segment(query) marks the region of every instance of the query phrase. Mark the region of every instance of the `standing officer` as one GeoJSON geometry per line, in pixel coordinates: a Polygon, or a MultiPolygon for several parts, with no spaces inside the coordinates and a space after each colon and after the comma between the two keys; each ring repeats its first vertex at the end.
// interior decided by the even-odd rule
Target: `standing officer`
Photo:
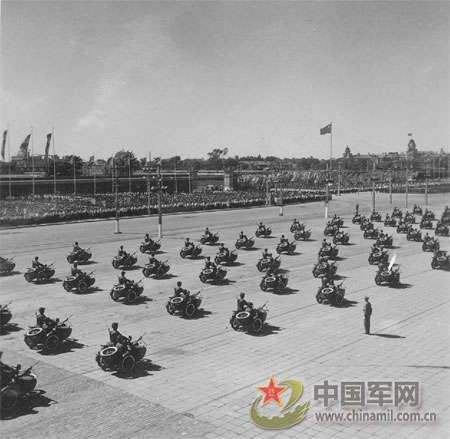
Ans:
{"type": "Polygon", "coordinates": [[[366,302],[363,308],[364,324],[365,330],[365,334],[371,335],[370,334],[370,320],[372,312],[372,307],[368,296],[365,296],[365,302],[366,302]]]}

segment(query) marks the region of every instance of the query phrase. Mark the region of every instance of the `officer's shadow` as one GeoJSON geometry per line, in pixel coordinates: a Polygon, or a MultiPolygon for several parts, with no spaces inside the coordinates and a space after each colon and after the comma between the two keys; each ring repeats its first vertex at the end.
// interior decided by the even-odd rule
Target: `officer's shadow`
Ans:
{"type": "Polygon", "coordinates": [[[397,335],[391,334],[387,334],[375,333],[371,333],[372,336],[376,336],[386,338],[394,338],[398,339],[399,338],[407,338],[404,336],[397,335]]]}
{"type": "Polygon", "coordinates": [[[343,308],[347,308],[356,306],[358,303],[357,301],[349,300],[348,300],[344,298],[342,302],[339,307],[343,308]]]}

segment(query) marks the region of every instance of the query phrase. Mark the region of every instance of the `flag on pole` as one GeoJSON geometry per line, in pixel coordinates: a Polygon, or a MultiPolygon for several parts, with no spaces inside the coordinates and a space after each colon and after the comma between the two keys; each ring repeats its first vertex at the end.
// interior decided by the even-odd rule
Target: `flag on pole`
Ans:
{"type": "Polygon", "coordinates": [[[28,148],[30,140],[31,134],[29,134],[24,140],[20,146],[19,150],[19,154],[23,157],[28,157],[28,148]]]}
{"type": "Polygon", "coordinates": [[[154,159],[154,163],[157,165],[159,165],[161,161],[161,157],[155,157],[154,159]]]}
{"type": "Polygon", "coordinates": [[[408,136],[411,137],[412,135],[412,133],[408,133],[408,136]]]}
{"type": "Polygon", "coordinates": [[[147,165],[147,157],[143,157],[145,158],[140,159],[141,166],[144,167],[147,165]]]}
{"type": "Polygon", "coordinates": [[[53,133],[49,133],[48,135],[47,133],[47,138],[45,150],[45,156],[44,160],[47,165],[49,151],[50,145],[52,134],[53,133]]]}
{"type": "Polygon", "coordinates": [[[5,130],[3,134],[2,147],[1,151],[1,155],[3,160],[5,159],[5,149],[7,134],[7,130],[5,130]]]}
{"type": "Polygon", "coordinates": [[[326,126],[320,129],[320,135],[322,135],[327,134],[332,132],[332,123],[331,123],[326,126]]]}

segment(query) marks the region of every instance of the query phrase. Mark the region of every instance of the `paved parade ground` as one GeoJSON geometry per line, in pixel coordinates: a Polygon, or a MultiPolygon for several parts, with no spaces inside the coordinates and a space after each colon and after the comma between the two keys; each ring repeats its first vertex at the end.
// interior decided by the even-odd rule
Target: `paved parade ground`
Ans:
{"type": "MultiPolygon", "coordinates": [[[[1,303],[11,302],[12,324],[0,335],[4,363],[26,367],[36,363],[39,393],[23,401],[20,410],[0,421],[3,438],[211,438],[264,437],[321,438],[448,438],[450,427],[449,272],[431,269],[432,254],[423,252],[420,243],[410,242],[390,228],[375,224],[394,236],[394,248],[388,251],[401,266],[401,287],[375,286],[376,266],[369,265],[367,260],[373,240],[364,240],[362,231],[351,221],[357,202],[361,214],[371,214],[371,193],[342,195],[331,202],[329,212],[344,217],[344,230],[350,234],[350,245],[339,247],[338,272],[346,289],[346,301],[341,308],[317,303],[315,296],[320,282],[311,273],[322,240],[325,222],[323,202],[285,206],[283,217],[278,206],[164,216],[162,247],[156,258],[170,261],[169,277],[162,280],[144,279],[144,297],[132,306],[112,301],[109,293],[119,273],[110,263],[121,243],[128,252],[137,251],[139,267],[143,267],[148,258],[137,250],[145,233],[157,236],[157,216],[120,220],[121,234],[115,234],[115,221],[99,221],[3,230],[1,234],[1,256],[15,256],[16,272],[1,278],[1,303]],[[252,237],[260,220],[273,229],[273,238],[256,240],[255,250],[239,250],[237,263],[229,269],[224,285],[203,285],[198,278],[204,259],[186,260],[178,256],[186,236],[197,243],[207,225],[231,250],[240,230],[252,237]],[[297,404],[309,403],[303,421],[280,430],[261,429],[252,422],[249,413],[254,400],[263,393],[255,387],[266,387],[272,375],[276,386],[287,380],[301,382],[304,390],[297,404]],[[265,246],[273,253],[282,233],[292,240],[289,228],[295,217],[313,231],[311,241],[298,242],[295,255],[283,255],[281,268],[289,272],[288,290],[282,295],[260,291],[261,274],[254,268],[265,246]],[[108,329],[113,321],[119,322],[119,331],[135,339],[144,334],[148,356],[129,377],[100,370],[94,356],[108,337],[108,329]],[[58,352],[44,355],[27,347],[22,339],[40,306],[45,306],[48,317],[70,318],[72,337],[58,352]],[[70,271],[66,258],[75,240],[93,252],[92,263],[80,268],[88,272],[95,270],[96,282],[93,289],[84,295],[66,292],[61,284],[70,271]],[[269,310],[265,328],[259,336],[232,330],[229,320],[240,291],[258,307],[266,303],[269,310]],[[167,314],[165,305],[179,279],[191,293],[202,289],[202,311],[191,320],[167,314]],[[56,273],[51,283],[37,286],[26,282],[23,274],[37,255],[42,263],[55,263],[56,273]],[[371,335],[364,335],[362,307],[367,294],[373,307],[371,335]],[[354,405],[345,405],[344,394],[356,382],[366,392],[354,405]],[[358,420],[358,415],[386,411],[398,420],[358,420]],[[345,419],[319,419],[319,417],[343,412],[345,419]],[[417,413],[421,420],[401,421],[398,415],[406,419],[417,413]]],[[[391,206],[388,194],[377,194],[377,209],[383,216],[396,205],[405,211],[405,195],[394,194],[391,206]]],[[[431,194],[428,206],[439,218],[449,200],[448,194],[431,194]]],[[[279,405],[272,400],[257,410],[266,417],[283,416],[279,405]]],[[[409,211],[415,202],[424,207],[424,195],[409,195],[409,211]]],[[[136,280],[143,279],[142,268],[127,271],[127,277],[136,280]]],[[[203,255],[215,256],[217,246],[203,246],[203,255]]],[[[442,249],[450,249],[450,237],[439,237],[442,249]]],[[[280,394],[282,405],[288,403],[290,389],[280,394]]]]}

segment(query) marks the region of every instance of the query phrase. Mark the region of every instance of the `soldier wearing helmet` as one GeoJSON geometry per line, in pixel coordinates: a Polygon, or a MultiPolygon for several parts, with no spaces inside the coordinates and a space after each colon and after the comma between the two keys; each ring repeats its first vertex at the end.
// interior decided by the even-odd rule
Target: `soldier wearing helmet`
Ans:
{"type": "Polygon", "coordinates": [[[244,311],[248,304],[248,303],[245,299],[245,293],[241,292],[238,298],[237,299],[237,312],[241,312],[244,311]]]}
{"type": "Polygon", "coordinates": [[[39,258],[37,255],[32,262],[32,268],[38,270],[42,269],[44,266],[45,265],[39,262],[39,258]]]}
{"type": "Polygon", "coordinates": [[[73,267],[71,269],[71,275],[75,277],[78,277],[82,275],[83,273],[80,269],[76,268],[78,267],[78,263],[76,262],[74,262],[73,267]]]}

